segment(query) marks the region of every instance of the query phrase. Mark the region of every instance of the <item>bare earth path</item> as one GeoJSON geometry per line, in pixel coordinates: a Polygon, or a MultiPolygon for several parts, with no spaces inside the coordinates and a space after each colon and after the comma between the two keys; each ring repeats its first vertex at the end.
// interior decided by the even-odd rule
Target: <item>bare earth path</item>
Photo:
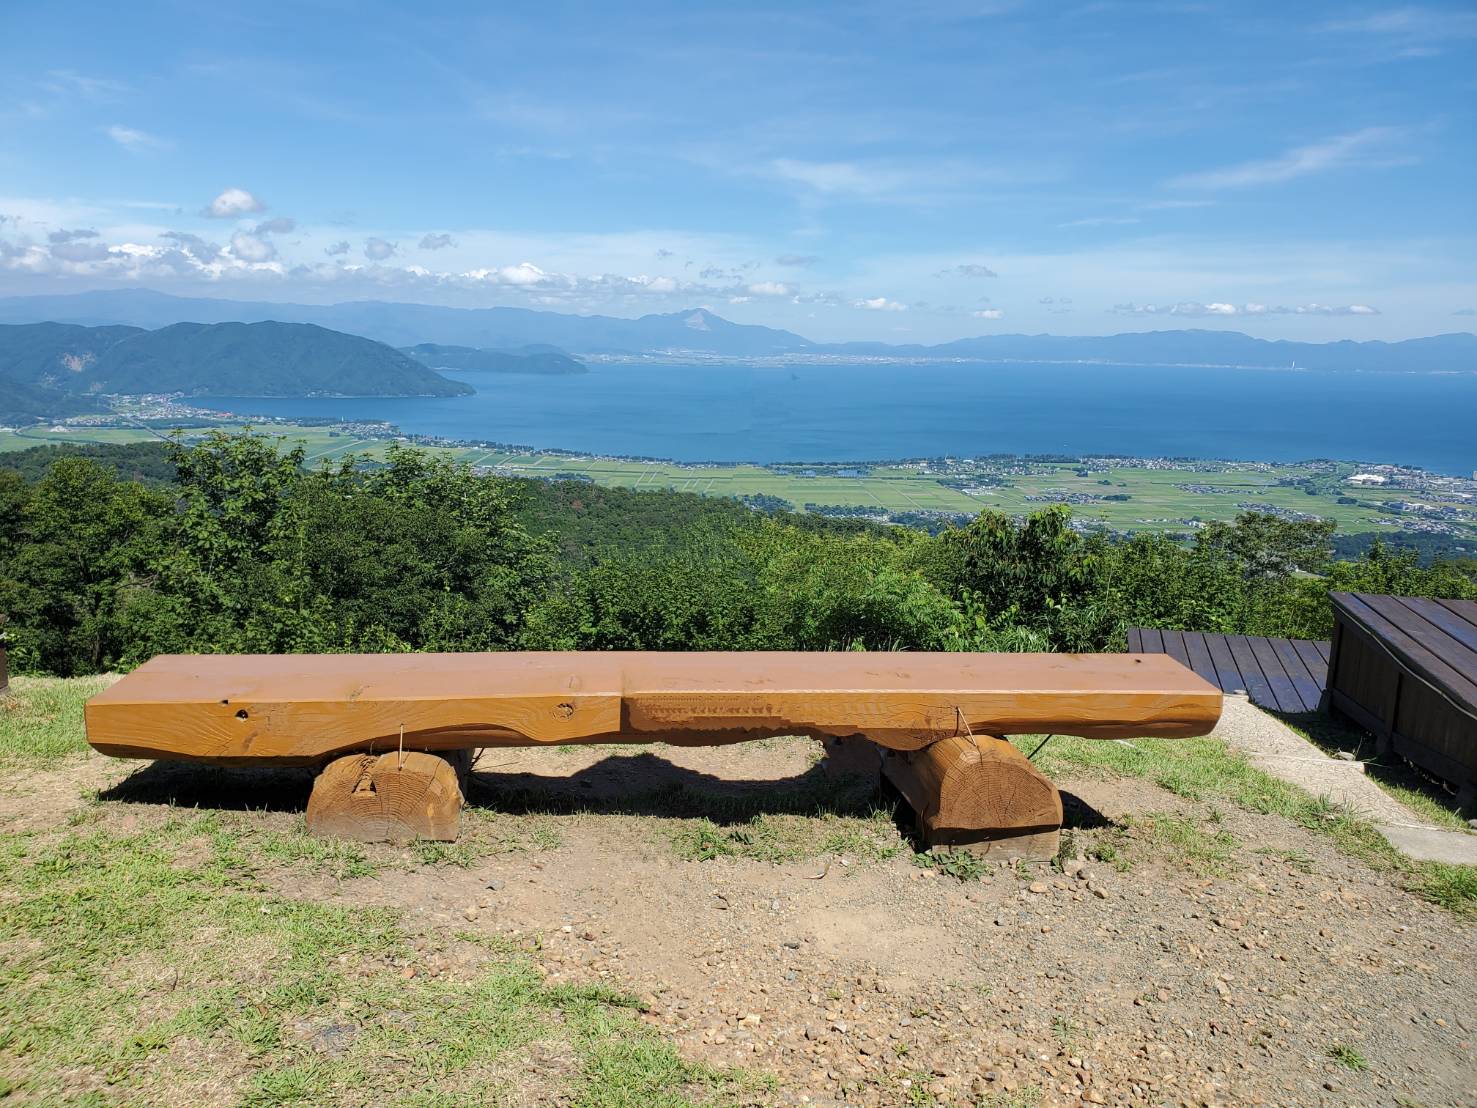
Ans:
{"type": "MultiPolygon", "coordinates": [[[[553,980],[602,981],[647,998],[647,1019],[693,1058],[776,1075],[760,1102],[830,1104],[1477,1105],[1477,927],[1420,899],[1290,821],[1186,800],[1138,778],[1061,777],[1086,868],[991,869],[967,882],[918,865],[884,821],[746,813],[816,778],[813,743],[787,740],[719,749],[640,748],[486,751],[479,764],[461,864],[428,864],[400,848],[369,848],[377,875],[343,879],[285,866],[269,878],[281,894],[317,901],[403,909],[418,950],[406,973],[472,976],[489,940],[539,937],[539,970],[553,980]],[[658,816],[653,787],[724,812],[746,804],[744,818],[713,822],[658,816]],[[818,850],[806,827],[837,830],[818,850]]],[[[129,777],[136,766],[82,757],[0,791],[0,824],[11,830],[66,818],[85,792],[129,777]]],[[[143,769],[100,807],[103,828],[160,818],[163,799],[192,804],[192,769],[143,769]]],[[[558,1057],[531,1060],[527,1103],[561,1103],[532,1077],[558,1057]]],[[[245,818],[289,831],[302,817],[292,810],[248,813],[245,818]]]]}

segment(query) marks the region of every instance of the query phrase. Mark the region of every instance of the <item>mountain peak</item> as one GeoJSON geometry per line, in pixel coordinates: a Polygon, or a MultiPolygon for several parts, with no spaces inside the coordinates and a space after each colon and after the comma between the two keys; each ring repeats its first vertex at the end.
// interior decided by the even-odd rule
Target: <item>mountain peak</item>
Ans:
{"type": "Polygon", "coordinates": [[[711,316],[705,309],[698,308],[685,316],[684,323],[688,328],[701,331],[708,331],[712,330],[710,322],[711,316]]]}

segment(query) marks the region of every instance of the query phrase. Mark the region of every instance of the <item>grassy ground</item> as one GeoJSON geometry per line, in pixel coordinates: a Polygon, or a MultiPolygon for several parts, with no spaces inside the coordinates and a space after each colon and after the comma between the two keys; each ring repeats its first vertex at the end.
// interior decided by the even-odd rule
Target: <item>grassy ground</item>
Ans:
{"type": "MultiPolygon", "coordinates": [[[[125,834],[99,826],[100,802],[93,800],[62,829],[14,830],[0,825],[0,1096],[37,1104],[189,1104],[204,1100],[254,1105],[522,1103],[555,1090],[590,1108],[745,1102],[762,1081],[690,1064],[639,1021],[635,999],[605,989],[545,985],[527,948],[493,942],[473,973],[455,977],[425,971],[439,953],[411,936],[395,913],[325,905],[267,895],[258,876],[267,866],[356,878],[372,871],[360,847],[256,830],[252,813],[177,810],[125,834]]],[[[49,765],[82,749],[80,704],[104,682],[18,678],[0,720],[0,753],[16,768],[49,765]]],[[[456,862],[434,850],[423,862],[456,862]]]]}
{"type": "MultiPolygon", "coordinates": [[[[1131,744],[1054,737],[1035,759],[1048,777],[1069,770],[1116,774],[1149,779],[1172,793],[1191,800],[1231,802],[1253,812],[1280,815],[1317,834],[1328,836],[1341,851],[1397,878],[1413,893],[1458,913],[1477,917],[1477,867],[1428,862],[1413,862],[1403,857],[1369,824],[1319,798],[1259,770],[1218,740],[1207,738],[1168,741],[1140,739],[1131,744]]],[[[1203,851],[1209,861],[1216,854],[1214,843],[1186,842],[1186,829],[1166,828],[1171,846],[1178,831],[1183,848],[1203,851]]],[[[1019,745],[1029,752],[1039,739],[1020,739],[1019,745]]]]}
{"type": "MultiPolygon", "coordinates": [[[[1338,504],[1336,495],[1311,495],[1279,481],[1309,476],[1310,467],[1243,465],[1230,469],[1212,464],[1193,470],[1128,467],[1079,477],[1076,464],[1032,464],[1030,472],[1005,474],[1005,483],[969,494],[940,483],[940,474],[918,465],[878,465],[863,476],[844,477],[823,466],[808,477],[793,466],[784,472],[753,465],[702,466],[495,450],[482,447],[436,448],[455,460],[515,476],[586,476],[599,485],[678,490],[717,496],[770,495],[803,509],[804,504],[870,506],[890,512],[931,511],[973,514],[990,507],[1021,515],[1052,500],[1077,496],[1127,495],[1129,500],[1074,503],[1073,515],[1124,530],[1185,530],[1185,519],[1233,519],[1244,504],[1309,513],[1336,520],[1342,533],[1396,531],[1377,521],[1390,515],[1382,506],[1385,500],[1412,498],[1408,491],[1359,490],[1359,504],[1338,504]]],[[[280,424],[265,428],[303,445],[311,461],[331,461],[350,453],[382,454],[388,442],[330,428],[280,424]]],[[[126,428],[80,428],[58,431],[40,426],[0,434],[0,453],[50,442],[130,442],[157,436],[153,432],[126,428]]],[[[980,473],[997,471],[996,463],[980,462],[980,473]]],[[[1477,511],[1467,528],[1477,537],[1477,511]]]]}
{"type": "Polygon", "coordinates": [[[1467,820],[1457,805],[1455,795],[1433,779],[1421,773],[1396,755],[1378,755],[1373,735],[1321,715],[1303,715],[1294,717],[1280,717],[1290,727],[1329,754],[1350,753],[1365,763],[1366,776],[1422,818],[1436,826],[1457,830],[1467,830],[1467,820]]]}
{"type": "MultiPolygon", "coordinates": [[[[250,1105],[520,1103],[557,1088],[576,1106],[742,1104],[765,1094],[759,1077],[691,1064],[638,1018],[637,1001],[605,988],[547,984],[537,967],[537,935],[520,940],[416,935],[394,911],[317,903],[268,893],[264,874],[292,871],[316,878],[360,878],[386,866],[359,847],[266,828],[255,812],[140,805],[138,817],[104,818],[108,803],[93,798],[60,827],[0,824],[0,1092],[22,1103],[75,1104],[232,1102],[250,1105]],[[456,945],[466,972],[441,973],[436,960],[456,945]],[[468,963],[464,947],[475,939],[479,953],[468,963]]],[[[1142,860],[1175,858],[1202,875],[1226,873],[1236,845],[1215,816],[1218,803],[1287,817],[1426,898],[1457,913],[1477,914],[1477,868],[1407,863],[1367,825],[1253,768],[1216,740],[1093,742],[1056,738],[1037,755],[1046,772],[1141,777],[1204,807],[1202,817],[1160,812],[1065,836],[1067,855],[1083,846],[1102,863],[1127,871],[1142,860]]],[[[740,798],[720,812],[681,790],[623,799],[609,808],[643,819],[675,858],[782,861],[823,855],[865,863],[907,851],[888,813],[860,792],[837,799],[802,787],[780,806],[769,799],[752,812],[740,798]]],[[[81,704],[103,681],[18,678],[0,717],[0,755],[14,771],[81,760],[81,704]]],[[[530,793],[469,810],[468,834],[457,844],[422,844],[393,865],[464,865],[484,853],[554,847],[561,803],[555,796],[530,793]]],[[[956,878],[980,876],[981,863],[917,856],[956,878]]]]}

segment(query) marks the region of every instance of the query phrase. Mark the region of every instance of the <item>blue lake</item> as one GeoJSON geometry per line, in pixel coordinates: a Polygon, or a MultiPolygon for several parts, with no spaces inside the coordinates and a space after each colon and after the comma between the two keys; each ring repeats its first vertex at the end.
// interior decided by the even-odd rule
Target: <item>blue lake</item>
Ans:
{"type": "Polygon", "coordinates": [[[1105,453],[1292,461],[1320,457],[1411,464],[1442,472],[1466,474],[1477,468],[1477,374],[1443,375],[1084,365],[940,364],[708,365],[594,364],[588,374],[550,377],[480,373],[446,373],[477,388],[476,395],[452,398],[203,398],[196,402],[245,414],[390,420],[406,432],[604,454],[649,456],[684,461],[749,462],[863,460],[998,453],[1105,453]]]}

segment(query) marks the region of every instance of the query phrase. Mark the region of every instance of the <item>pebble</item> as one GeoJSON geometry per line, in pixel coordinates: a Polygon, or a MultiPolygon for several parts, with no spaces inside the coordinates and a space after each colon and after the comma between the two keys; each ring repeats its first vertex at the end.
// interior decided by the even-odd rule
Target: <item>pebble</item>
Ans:
{"type": "Polygon", "coordinates": [[[1043,882],[1037,881],[1030,884],[1028,888],[1030,892],[1037,894],[1043,894],[1047,892],[1049,887],[1043,882]]]}

